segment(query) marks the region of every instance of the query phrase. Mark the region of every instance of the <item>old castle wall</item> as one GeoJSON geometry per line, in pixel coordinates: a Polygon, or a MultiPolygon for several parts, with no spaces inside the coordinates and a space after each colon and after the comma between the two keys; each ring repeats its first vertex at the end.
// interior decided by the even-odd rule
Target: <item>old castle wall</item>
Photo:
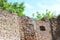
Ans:
{"type": "Polygon", "coordinates": [[[59,34],[59,29],[58,31],[59,27],[58,24],[60,24],[59,20],[60,20],[60,19],[55,19],[51,19],[47,21],[43,20],[34,20],[26,16],[22,17],[17,16],[17,14],[15,12],[14,14],[6,11],[0,10],[0,39],[3,40],[59,40],[60,37],[56,34],[59,34]]]}
{"type": "MultiPolygon", "coordinates": [[[[31,18],[27,17],[22,17],[20,18],[21,20],[20,24],[22,24],[23,29],[22,27],[24,34],[23,32],[24,36],[23,34],[24,37],[24,40],[52,40],[51,30],[50,26],[50,22],[48,21],[44,21],[40,20],[36,21],[38,20],[32,20],[31,18]]],[[[21,25],[20,26],[21,28],[21,25]]],[[[23,40],[23,39],[22,38],[22,40],[23,40]]]]}
{"type": "Polygon", "coordinates": [[[6,11],[4,11],[0,10],[0,40],[20,40],[20,37],[19,28],[17,20],[18,16],[16,14],[12,14],[6,11]]]}
{"type": "Polygon", "coordinates": [[[51,30],[49,22],[45,21],[37,21],[37,25],[36,29],[37,27],[37,32],[38,40],[52,40],[51,30]]]}

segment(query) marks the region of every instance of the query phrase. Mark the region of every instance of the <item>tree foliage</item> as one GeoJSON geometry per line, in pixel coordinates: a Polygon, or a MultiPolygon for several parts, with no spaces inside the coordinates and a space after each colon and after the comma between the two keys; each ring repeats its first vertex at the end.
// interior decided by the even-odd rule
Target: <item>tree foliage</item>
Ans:
{"type": "Polygon", "coordinates": [[[9,11],[10,12],[14,12],[18,14],[20,16],[25,16],[25,14],[23,14],[24,9],[25,7],[23,2],[19,4],[18,2],[10,3],[8,3],[8,0],[0,0],[0,9],[9,11]]]}

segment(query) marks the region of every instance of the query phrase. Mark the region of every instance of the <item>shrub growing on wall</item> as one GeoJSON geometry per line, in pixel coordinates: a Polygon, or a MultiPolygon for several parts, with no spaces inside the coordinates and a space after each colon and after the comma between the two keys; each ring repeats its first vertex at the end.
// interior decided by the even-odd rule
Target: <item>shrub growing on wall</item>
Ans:
{"type": "Polygon", "coordinates": [[[20,16],[25,16],[25,14],[23,14],[24,9],[25,7],[23,2],[19,4],[18,2],[10,3],[8,3],[8,0],[0,0],[0,9],[9,11],[10,12],[14,12],[18,14],[20,16]]]}
{"type": "Polygon", "coordinates": [[[44,13],[36,12],[36,16],[35,13],[33,15],[32,13],[33,19],[41,20],[40,19],[47,17],[46,18],[50,19],[51,18],[55,18],[57,16],[53,14],[55,13],[50,12],[52,11],[46,10],[46,13],[42,14],[44,13]],[[35,18],[34,19],[34,17],[35,17],[35,18]]]}

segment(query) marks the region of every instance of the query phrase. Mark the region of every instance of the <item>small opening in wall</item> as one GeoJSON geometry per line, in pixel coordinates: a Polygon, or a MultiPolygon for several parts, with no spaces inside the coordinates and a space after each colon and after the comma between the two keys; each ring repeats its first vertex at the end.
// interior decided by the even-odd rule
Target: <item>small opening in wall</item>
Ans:
{"type": "Polygon", "coordinates": [[[44,26],[40,26],[40,29],[41,31],[45,31],[46,30],[44,26]]]}

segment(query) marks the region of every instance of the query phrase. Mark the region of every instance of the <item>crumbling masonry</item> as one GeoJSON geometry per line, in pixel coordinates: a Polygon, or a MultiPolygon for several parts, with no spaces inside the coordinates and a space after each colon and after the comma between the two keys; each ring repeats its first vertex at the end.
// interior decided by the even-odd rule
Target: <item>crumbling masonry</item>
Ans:
{"type": "Polygon", "coordinates": [[[44,18],[41,20],[33,20],[33,19],[26,16],[20,17],[15,13],[11,13],[6,11],[0,10],[0,40],[59,40],[60,38],[60,18],[52,18],[50,19],[44,18]]]}

